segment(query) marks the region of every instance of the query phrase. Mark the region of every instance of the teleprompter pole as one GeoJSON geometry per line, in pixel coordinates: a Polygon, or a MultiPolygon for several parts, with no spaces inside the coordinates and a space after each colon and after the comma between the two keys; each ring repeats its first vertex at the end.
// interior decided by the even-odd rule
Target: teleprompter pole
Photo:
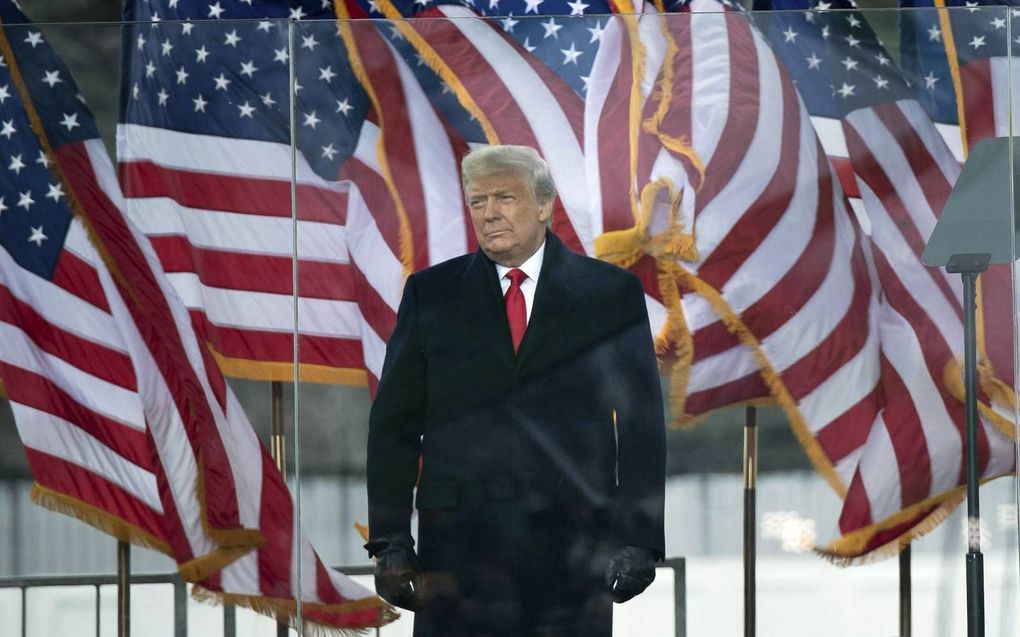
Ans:
{"type": "Polygon", "coordinates": [[[989,254],[959,254],[951,257],[946,267],[947,272],[961,274],[963,285],[964,315],[964,378],[965,392],[967,483],[967,522],[968,550],[966,558],[967,614],[968,637],[984,637],[983,559],[980,543],[979,470],[977,427],[978,416],[977,409],[976,299],[977,276],[988,268],[989,254]]]}
{"type": "Polygon", "coordinates": [[[966,558],[967,599],[968,607],[968,637],[984,637],[983,560],[980,544],[980,523],[976,390],[976,273],[963,273],[965,308],[965,385],[967,481],[967,506],[968,552],[966,558]]]}
{"type": "Polygon", "coordinates": [[[973,145],[927,242],[921,260],[928,266],[945,267],[947,273],[961,275],[963,287],[965,416],[966,420],[966,474],[968,551],[966,559],[967,609],[968,637],[984,636],[983,558],[980,549],[980,528],[978,446],[977,357],[976,295],[978,275],[987,270],[989,264],[1012,264],[1016,262],[1017,229],[1015,219],[1020,202],[1016,195],[1016,184],[1020,177],[1020,145],[1016,136],[985,138],[973,145]]]}
{"type": "MultiPolygon", "coordinates": [[[[283,392],[282,381],[271,381],[271,454],[275,464],[286,481],[286,442],[283,419],[283,392]]],[[[287,637],[289,633],[289,624],[285,622],[277,622],[277,637],[287,637]]]]}
{"type": "Polygon", "coordinates": [[[757,447],[756,407],[748,406],[745,412],[744,445],[743,457],[744,479],[744,540],[743,551],[744,573],[744,637],[754,637],[756,629],[756,575],[755,571],[756,555],[756,509],[757,447]]]}

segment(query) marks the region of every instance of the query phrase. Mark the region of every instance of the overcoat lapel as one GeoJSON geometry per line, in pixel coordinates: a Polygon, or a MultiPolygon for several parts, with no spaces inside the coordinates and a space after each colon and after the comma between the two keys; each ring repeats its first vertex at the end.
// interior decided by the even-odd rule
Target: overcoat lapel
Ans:
{"type": "Polygon", "coordinates": [[[571,314],[581,297],[581,291],[584,280],[583,274],[576,266],[576,260],[567,250],[556,236],[547,231],[546,248],[531,315],[528,325],[516,358],[518,371],[543,351],[543,347],[551,337],[559,333],[567,326],[571,324],[571,314]]]}
{"type": "Polygon", "coordinates": [[[510,370],[514,369],[515,359],[500,286],[496,278],[495,266],[479,249],[468,262],[463,274],[462,285],[459,296],[465,323],[470,327],[467,337],[487,345],[510,370]]]}

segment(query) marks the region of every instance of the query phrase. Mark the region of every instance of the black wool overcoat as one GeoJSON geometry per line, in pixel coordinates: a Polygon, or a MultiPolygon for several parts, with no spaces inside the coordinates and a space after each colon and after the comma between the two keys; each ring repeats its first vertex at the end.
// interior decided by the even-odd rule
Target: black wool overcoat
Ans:
{"type": "Polygon", "coordinates": [[[368,449],[369,530],[373,539],[395,532],[409,533],[413,503],[419,512],[417,550],[427,576],[415,622],[415,637],[522,637],[542,635],[597,637],[611,635],[612,606],[600,582],[612,548],[634,544],[664,555],[663,522],[665,439],[661,389],[641,284],[635,276],[619,268],[572,252],[549,232],[529,323],[518,353],[514,353],[495,266],[481,251],[447,261],[408,277],[371,413],[368,449]]]}

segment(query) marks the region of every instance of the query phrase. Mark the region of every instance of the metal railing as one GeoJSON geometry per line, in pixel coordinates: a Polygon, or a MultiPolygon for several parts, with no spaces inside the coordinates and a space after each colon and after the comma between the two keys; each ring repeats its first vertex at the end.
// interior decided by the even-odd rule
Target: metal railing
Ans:
{"type": "MultiPolygon", "coordinates": [[[[29,624],[27,597],[30,589],[53,587],[85,587],[94,589],[95,611],[96,617],[94,635],[99,637],[101,633],[100,590],[102,586],[117,585],[117,574],[105,575],[68,575],[0,577],[0,590],[15,588],[20,589],[21,637],[27,637],[29,624]]],[[[187,583],[176,574],[131,574],[130,579],[132,585],[160,584],[173,586],[174,614],[174,637],[188,637],[187,583]]],[[[684,558],[668,558],[659,567],[673,570],[675,620],[675,637],[686,637],[686,574],[684,558]]],[[[233,606],[223,605],[223,637],[237,637],[235,611],[233,606]]],[[[339,567],[335,569],[349,576],[370,575],[375,571],[371,565],[339,567]]],[[[375,636],[380,636],[380,629],[376,629],[375,636]]]]}

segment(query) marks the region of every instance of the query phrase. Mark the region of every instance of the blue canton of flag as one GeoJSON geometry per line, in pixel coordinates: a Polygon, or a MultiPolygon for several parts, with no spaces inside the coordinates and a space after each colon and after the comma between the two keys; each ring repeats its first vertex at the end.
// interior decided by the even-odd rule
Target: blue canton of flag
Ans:
{"type": "Polygon", "coordinates": [[[154,0],[127,4],[124,13],[125,21],[154,21],[152,25],[139,25],[130,30],[124,45],[132,74],[122,93],[122,122],[215,136],[290,143],[290,57],[293,46],[295,81],[295,120],[297,147],[317,174],[327,179],[336,179],[339,166],[353,153],[369,101],[353,74],[336,29],[332,3],[326,0],[276,2],[249,0],[241,2],[182,0],[154,0]]]}
{"type": "MultiPolygon", "coordinates": [[[[889,101],[913,98],[913,93],[898,69],[893,63],[891,57],[861,13],[855,10],[853,4],[846,0],[838,0],[827,4],[837,10],[819,11],[815,20],[828,48],[824,64],[832,86],[833,95],[840,115],[845,115],[858,109],[889,101]]],[[[821,3],[815,2],[813,8],[817,9],[821,3]]]]}
{"type": "Polygon", "coordinates": [[[481,3],[477,10],[483,16],[499,16],[502,28],[525,48],[545,63],[582,96],[586,94],[592,68],[607,20],[603,15],[615,13],[609,2],[602,0],[575,1],[559,0],[488,0],[487,4],[481,3]]]}
{"type": "Polygon", "coordinates": [[[54,160],[32,127],[28,106],[33,107],[51,148],[99,137],[92,117],[68,70],[45,41],[40,30],[31,25],[11,0],[0,0],[0,20],[3,24],[5,46],[0,51],[0,175],[0,245],[23,267],[42,277],[49,278],[55,269],[72,216],[63,180],[55,169],[54,160]],[[33,104],[26,105],[27,96],[21,95],[13,76],[19,73],[33,104]]]}
{"type": "Polygon", "coordinates": [[[798,0],[757,0],[755,10],[778,10],[773,13],[755,13],[755,19],[786,66],[812,115],[837,118],[855,109],[876,101],[884,101],[907,96],[906,85],[888,54],[861,13],[852,10],[856,6],[849,2],[825,2],[798,0]]]}
{"type": "Polygon", "coordinates": [[[958,124],[956,98],[946,54],[939,14],[928,0],[901,0],[899,21],[900,63],[903,73],[915,90],[915,97],[924,107],[934,121],[950,124],[958,124]]]}
{"type": "Polygon", "coordinates": [[[956,123],[960,113],[965,119],[958,123],[964,126],[969,143],[988,136],[1008,134],[1010,124],[1005,114],[1011,107],[1009,98],[1010,70],[1009,57],[1020,53],[1020,37],[1012,33],[1020,26],[1020,4],[1015,0],[1007,2],[969,1],[947,0],[945,9],[935,10],[931,0],[901,0],[901,8],[916,10],[902,12],[901,57],[919,91],[923,89],[934,91],[929,111],[937,121],[956,123]],[[951,32],[945,32],[946,24],[951,25],[951,32]]]}
{"type": "MultiPolygon", "coordinates": [[[[973,60],[995,56],[1015,55],[1020,54],[1020,35],[1014,35],[1011,48],[1007,52],[1007,17],[1012,19],[1012,27],[1016,29],[1017,21],[1020,16],[1020,2],[1014,1],[1001,2],[988,0],[947,0],[945,4],[948,8],[947,14],[952,27],[956,53],[962,66],[973,60]]],[[[916,12],[932,25],[925,31],[932,34],[931,41],[945,42],[943,37],[935,35],[934,27],[940,27],[938,11],[916,12]]],[[[928,3],[917,2],[901,5],[905,7],[933,7],[928,3]]]]}
{"type": "MultiPolygon", "coordinates": [[[[456,5],[468,7],[480,15],[497,20],[502,30],[557,74],[579,94],[584,96],[604,29],[608,19],[604,16],[615,12],[607,0],[467,0],[463,3],[428,0],[396,0],[392,3],[401,14],[407,17],[429,15],[429,10],[442,5],[456,5]]],[[[372,0],[362,3],[369,16],[381,16],[380,0],[372,0]]]]}
{"type": "Polygon", "coordinates": [[[816,23],[817,12],[809,9],[810,3],[796,0],[788,1],[755,0],[753,17],[758,27],[767,38],[788,71],[811,114],[829,117],[838,117],[831,80],[823,63],[827,59],[826,38],[830,36],[826,30],[820,29],[816,23]]]}
{"type": "MultiPolygon", "coordinates": [[[[443,117],[446,122],[452,125],[462,139],[472,143],[486,143],[485,135],[477,120],[463,107],[449,85],[430,68],[423,57],[404,36],[396,25],[391,23],[387,26],[380,22],[375,25],[403,59],[428,97],[429,101],[443,117]]],[[[382,9],[376,0],[355,0],[354,5],[360,8],[364,17],[373,18],[382,18],[382,9]]]]}

